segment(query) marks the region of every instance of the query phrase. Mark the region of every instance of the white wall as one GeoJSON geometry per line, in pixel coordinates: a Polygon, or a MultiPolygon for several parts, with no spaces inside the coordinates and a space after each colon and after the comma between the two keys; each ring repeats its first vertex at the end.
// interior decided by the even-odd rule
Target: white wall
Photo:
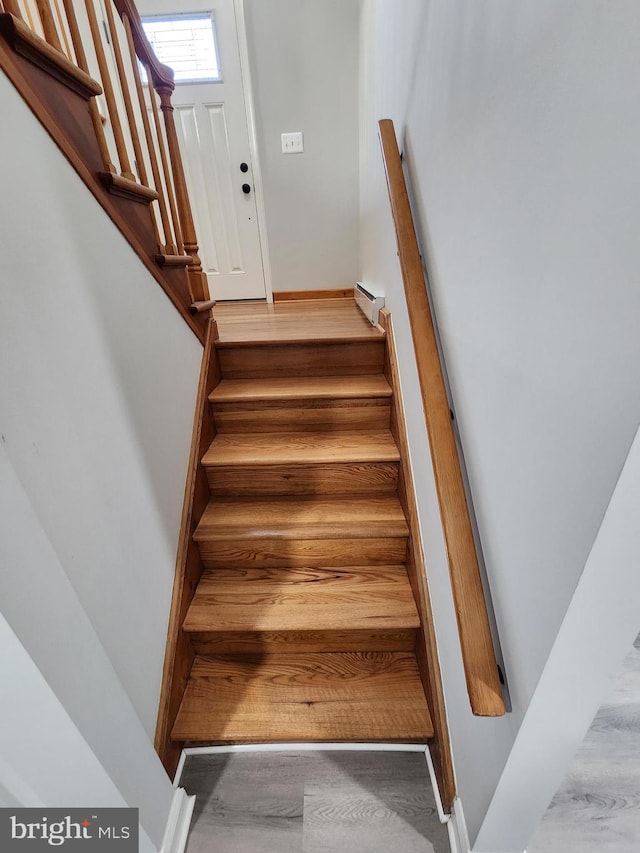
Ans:
{"type": "Polygon", "coordinates": [[[358,276],[358,0],[244,0],[260,159],[263,178],[267,229],[274,291],[352,288],[358,276]],[[289,131],[303,131],[305,149],[302,154],[282,155],[280,133],[289,131]]]}
{"type": "Polygon", "coordinates": [[[476,845],[479,850],[518,850],[533,834],[548,804],[561,782],[570,759],[586,733],[611,684],[621,661],[628,651],[639,622],[638,605],[640,598],[640,525],[640,430],[636,435],[576,589],[553,645],[552,651],[537,685],[480,831],[476,845]]]}
{"type": "MultiPolygon", "coordinates": [[[[640,217],[640,175],[635,165],[640,136],[640,121],[630,81],[640,72],[640,9],[631,1],[573,3],[541,0],[509,5],[493,0],[363,0],[361,216],[363,280],[387,292],[403,362],[403,386],[430,578],[460,790],[473,839],[496,802],[490,803],[551,654],[640,420],[636,380],[640,358],[637,228],[640,217]],[[468,713],[430,464],[425,455],[424,426],[376,131],[377,119],[394,118],[412,185],[419,234],[427,265],[484,550],[514,711],[502,720],[476,720],[468,713]]],[[[478,849],[498,851],[515,842],[485,830],[478,849]]],[[[563,733],[569,743],[580,734],[582,722],[577,720],[563,733]]],[[[591,675],[604,691],[605,663],[591,675]]],[[[518,841],[527,843],[523,824],[518,841]]]]}
{"type": "Polygon", "coordinates": [[[0,421],[3,446],[35,509],[40,522],[149,734],[153,730],[198,372],[202,348],[169,301],[4,77],[0,79],[0,91],[7,113],[0,129],[3,191],[0,210],[3,238],[2,285],[0,292],[0,421]]]}
{"type": "MultiPolygon", "coordinates": [[[[0,804],[4,807],[100,807],[105,808],[138,807],[138,798],[125,799],[104,769],[35,665],[4,618],[0,614],[0,691],[2,722],[0,729],[0,804]]],[[[141,853],[155,853],[160,844],[152,842],[142,821],[148,817],[143,808],[140,814],[141,819],[139,844],[141,853]]],[[[165,804],[164,819],[166,824],[172,791],[169,785],[165,804]]],[[[161,823],[158,827],[160,841],[163,836],[161,823]]]]}
{"type": "MultiPolygon", "coordinates": [[[[77,799],[78,790],[62,785],[63,778],[81,788],[85,769],[81,755],[86,754],[90,767],[99,768],[98,779],[105,775],[127,804],[140,808],[141,823],[161,842],[173,791],[154,749],[150,735],[146,732],[57,555],[5,451],[0,444],[0,513],[3,529],[0,550],[0,590],[3,615],[22,641],[18,668],[14,676],[0,681],[8,695],[0,704],[0,727],[9,737],[4,753],[11,747],[17,773],[30,772],[43,786],[34,803],[34,796],[27,796],[24,805],[62,805],[65,792],[73,805],[90,804],[86,798],[77,799]],[[52,698],[42,697],[15,702],[27,679],[27,671],[37,667],[41,678],[46,679],[52,698]],[[81,749],[69,749],[64,732],[72,729],[82,740],[81,749]],[[16,729],[14,717],[21,720],[21,729],[16,729]],[[61,775],[56,787],[56,772],[61,775]]],[[[93,783],[87,786],[86,797],[95,796],[94,805],[101,801],[102,787],[93,783]]]]}
{"type": "Polygon", "coordinates": [[[0,96],[5,114],[0,129],[0,225],[3,237],[0,296],[0,430],[1,464],[0,606],[4,615],[86,741],[103,762],[117,786],[139,800],[159,845],[170,786],[152,747],[194,403],[202,347],[6,79],[0,75],[0,96]]]}

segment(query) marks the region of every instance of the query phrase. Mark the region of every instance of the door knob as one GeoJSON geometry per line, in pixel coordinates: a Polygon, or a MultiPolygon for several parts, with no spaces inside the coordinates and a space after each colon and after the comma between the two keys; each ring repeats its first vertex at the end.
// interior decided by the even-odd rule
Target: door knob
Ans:
{"type": "Polygon", "coordinates": [[[246,162],[242,162],[240,165],[240,171],[244,173],[246,173],[248,170],[248,165],[246,162]]]}
{"type": "Polygon", "coordinates": [[[248,184],[246,183],[242,185],[242,190],[244,194],[249,194],[251,191],[251,186],[248,184]]]}

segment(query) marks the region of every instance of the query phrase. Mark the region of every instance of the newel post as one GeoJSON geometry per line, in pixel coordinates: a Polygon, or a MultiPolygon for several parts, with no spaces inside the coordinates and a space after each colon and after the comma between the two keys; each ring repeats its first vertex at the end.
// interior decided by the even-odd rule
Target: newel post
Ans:
{"type": "Polygon", "coordinates": [[[207,282],[198,253],[197,239],[178,140],[174,117],[174,108],[171,101],[173,87],[164,83],[156,84],[156,90],[160,98],[160,107],[164,118],[167,140],[172,167],[176,200],[180,222],[185,253],[191,256],[193,260],[187,268],[192,295],[194,302],[209,301],[209,295],[207,282]]]}

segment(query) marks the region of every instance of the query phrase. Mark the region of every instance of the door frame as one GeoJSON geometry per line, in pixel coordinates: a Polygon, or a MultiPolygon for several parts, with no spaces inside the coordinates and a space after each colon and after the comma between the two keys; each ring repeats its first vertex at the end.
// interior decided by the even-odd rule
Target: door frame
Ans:
{"type": "Polygon", "coordinates": [[[272,276],[268,243],[262,174],[259,155],[256,128],[256,123],[246,26],[244,0],[233,0],[236,25],[244,100],[252,165],[252,169],[259,241],[261,250],[266,299],[269,304],[273,302],[272,276]]]}

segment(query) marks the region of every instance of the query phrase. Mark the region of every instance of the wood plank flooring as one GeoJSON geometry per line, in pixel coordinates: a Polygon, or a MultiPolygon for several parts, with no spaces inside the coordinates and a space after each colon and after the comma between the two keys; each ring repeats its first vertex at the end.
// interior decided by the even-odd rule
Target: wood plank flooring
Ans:
{"type": "Polygon", "coordinates": [[[391,853],[449,853],[448,835],[445,827],[439,822],[423,753],[315,751],[311,752],[251,753],[188,756],[180,784],[197,797],[186,853],[391,853]]]}
{"type": "Polygon", "coordinates": [[[325,300],[314,300],[312,305],[294,301],[271,304],[255,302],[233,303],[218,303],[214,309],[219,332],[219,342],[223,345],[247,342],[281,342],[308,340],[382,340],[384,336],[380,329],[372,326],[354,306],[353,299],[329,299],[325,300]]]}
{"type": "Polygon", "coordinates": [[[613,691],[598,712],[584,741],[574,758],[536,833],[527,848],[528,853],[634,853],[640,850],[640,634],[615,681],[613,691]]]}

